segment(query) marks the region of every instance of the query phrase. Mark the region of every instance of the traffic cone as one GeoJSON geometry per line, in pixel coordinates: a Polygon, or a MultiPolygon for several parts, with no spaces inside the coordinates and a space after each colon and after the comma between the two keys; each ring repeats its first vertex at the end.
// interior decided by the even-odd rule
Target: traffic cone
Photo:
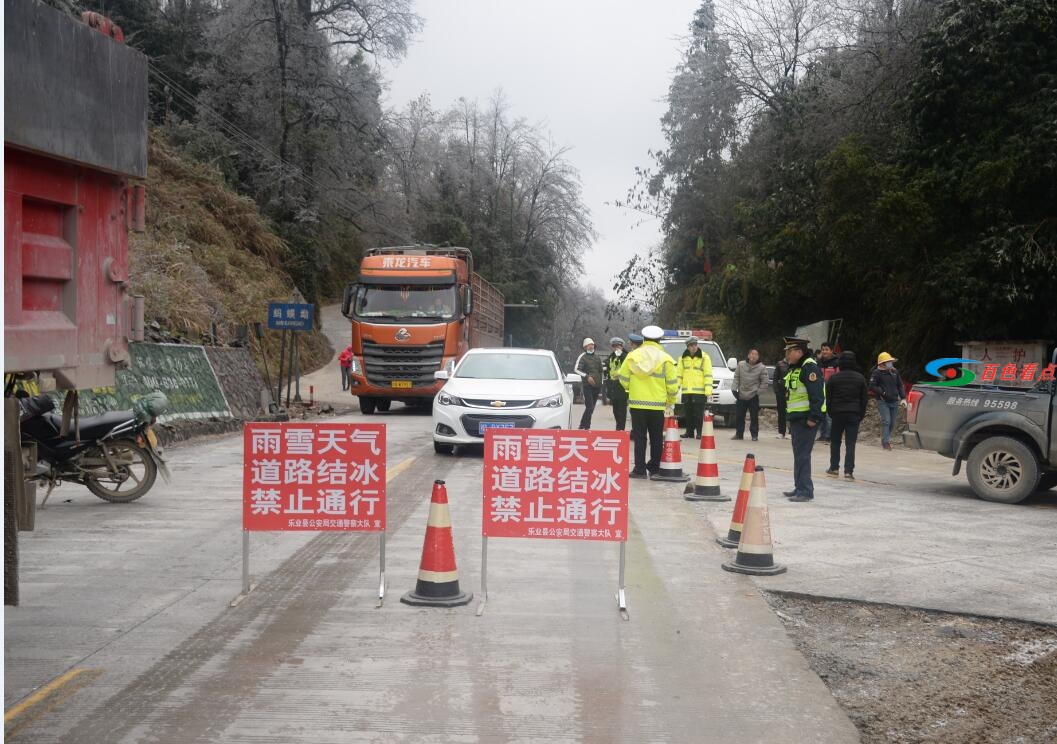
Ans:
{"type": "Polygon", "coordinates": [[[658,473],[651,476],[652,480],[683,482],[689,479],[684,475],[682,468],[681,439],[677,420],[674,416],[665,418],[663,448],[658,473]]]}
{"type": "Polygon", "coordinates": [[[751,486],[755,471],[755,460],[753,454],[747,454],[745,460],[734,509],[728,531],[728,535],[724,538],[716,538],[718,543],[727,548],[734,548],[738,547],[743,527],[744,519],[749,499],[751,486]]]}
{"type": "Polygon", "coordinates": [[[418,578],[415,589],[403,595],[400,601],[408,605],[451,607],[468,604],[472,600],[473,594],[460,591],[452,538],[451,525],[445,482],[437,479],[434,484],[418,578]]]}
{"type": "Polygon", "coordinates": [[[757,466],[753,477],[743,529],[734,561],[722,564],[724,570],[754,575],[774,575],[787,571],[785,566],[774,563],[772,542],[766,497],[766,486],[763,468],[757,466]]]}
{"type": "Polygon", "coordinates": [[[701,440],[696,476],[693,483],[688,483],[684,493],[684,499],[692,501],[729,501],[730,497],[721,496],[712,416],[710,412],[706,412],[703,420],[701,440]]]}

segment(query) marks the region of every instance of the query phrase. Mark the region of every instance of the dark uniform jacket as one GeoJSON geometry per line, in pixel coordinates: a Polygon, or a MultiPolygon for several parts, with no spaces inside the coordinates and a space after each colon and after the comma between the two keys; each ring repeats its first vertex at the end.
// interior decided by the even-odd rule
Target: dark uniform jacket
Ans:
{"type": "Polygon", "coordinates": [[[787,420],[791,421],[802,420],[811,420],[819,422],[825,417],[825,393],[823,375],[817,364],[809,357],[802,357],[798,363],[791,365],[786,378],[787,384],[787,420]],[[809,411],[796,411],[788,410],[790,404],[789,384],[793,374],[797,369],[801,370],[797,384],[804,386],[808,393],[809,401],[809,411]]]}
{"type": "Polygon", "coordinates": [[[601,359],[597,353],[591,354],[583,352],[577,360],[574,371],[580,375],[584,384],[589,384],[586,377],[590,376],[593,377],[595,387],[601,387],[603,379],[603,367],[601,359]]]}

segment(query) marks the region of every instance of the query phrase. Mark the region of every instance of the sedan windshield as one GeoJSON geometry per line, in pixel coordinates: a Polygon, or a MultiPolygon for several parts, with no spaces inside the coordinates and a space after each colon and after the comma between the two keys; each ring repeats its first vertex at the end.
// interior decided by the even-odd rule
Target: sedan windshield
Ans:
{"type": "Polygon", "coordinates": [[[447,320],[454,317],[457,305],[454,285],[362,285],[357,289],[353,311],[358,318],[372,318],[405,319],[411,318],[440,319],[447,320]]]}
{"type": "Polygon", "coordinates": [[[494,352],[481,354],[467,355],[456,370],[455,377],[460,378],[511,380],[555,380],[559,377],[557,368],[550,356],[494,352]]]}

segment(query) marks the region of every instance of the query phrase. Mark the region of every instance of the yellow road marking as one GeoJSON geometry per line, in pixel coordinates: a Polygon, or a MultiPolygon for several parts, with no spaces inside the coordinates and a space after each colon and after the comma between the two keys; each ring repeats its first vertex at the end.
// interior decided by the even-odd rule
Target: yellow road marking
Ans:
{"type": "MultiPolygon", "coordinates": [[[[72,669],[42,687],[18,704],[5,711],[5,728],[13,721],[23,716],[32,709],[51,698],[56,698],[56,703],[102,672],[100,669],[72,669]],[[79,677],[83,677],[76,684],[64,689],[68,685],[79,677]]],[[[9,735],[14,734],[15,728],[5,732],[9,735]]]]}
{"type": "Polygon", "coordinates": [[[386,480],[387,483],[394,479],[410,467],[410,466],[417,458],[414,456],[408,458],[401,462],[391,469],[387,469],[386,480]]]}

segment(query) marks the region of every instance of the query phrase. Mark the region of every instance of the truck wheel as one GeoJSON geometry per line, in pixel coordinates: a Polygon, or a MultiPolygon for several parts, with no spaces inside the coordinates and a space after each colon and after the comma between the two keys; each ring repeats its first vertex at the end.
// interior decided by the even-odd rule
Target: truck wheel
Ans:
{"type": "Polygon", "coordinates": [[[379,399],[377,402],[377,410],[383,412],[389,412],[391,405],[391,399],[379,399]]]}
{"type": "Polygon", "coordinates": [[[434,450],[436,454],[445,454],[449,455],[453,454],[454,450],[454,446],[450,444],[446,444],[434,441],[434,450]]]}
{"type": "Polygon", "coordinates": [[[974,447],[968,459],[967,477],[973,490],[979,498],[994,502],[1012,504],[1020,502],[1034,491],[1040,477],[1038,461],[1033,451],[1021,441],[1008,437],[993,437],[981,442],[974,447]]]}
{"type": "Polygon", "coordinates": [[[1057,486],[1057,472],[1048,472],[1041,476],[1036,490],[1040,492],[1053,489],[1057,486]]]}
{"type": "Polygon", "coordinates": [[[363,396],[359,396],[359,404],[361,411],[364,415],[371,415],[375,413],[376,407],[376,402],[374,398],[363,396]]]}

